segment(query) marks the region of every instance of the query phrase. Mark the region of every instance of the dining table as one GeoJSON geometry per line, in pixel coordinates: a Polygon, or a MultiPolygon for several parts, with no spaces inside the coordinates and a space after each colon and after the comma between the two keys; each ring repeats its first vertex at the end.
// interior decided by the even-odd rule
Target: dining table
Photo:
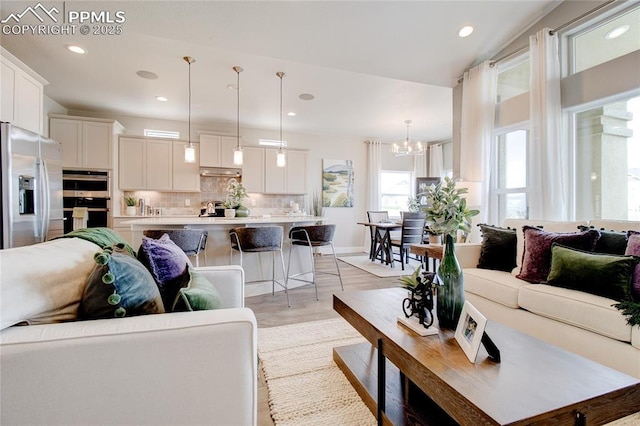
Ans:
{"type": "Polygon", "coordinates": [[[371,261],[379,260],[393,268],[394,267],[393,256],[393,252],[391,244],[391,231],[401,229],[402,227],[402,221],[391,221],[373,222],[356,222],[359,224],[373,229],[374,243],[371,248],[370,257],[371,261]]]}

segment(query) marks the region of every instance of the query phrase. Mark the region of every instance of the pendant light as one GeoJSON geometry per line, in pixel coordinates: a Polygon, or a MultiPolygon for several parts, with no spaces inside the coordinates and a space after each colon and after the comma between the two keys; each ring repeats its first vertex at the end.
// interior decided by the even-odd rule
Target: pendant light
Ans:
{"type": "Polygon", "coordinates": [[[184,163],[195,163],[196,159],[195,151],[195,147],[191,140],[191,64],[195,62],[195,59],[189,56],[183,57],[184,61],[188,63],[188,70],[189,68],[188,77],[188,141],[188,145],[185,146],[184,155],[184,163]]]}
{"type": "Polygon", "coordinates": [[[285,76],[285,72],[277,72],[276,74],[280,79],[280,139],[279,137],[280,142],[280,146],[277,155],[276,159],[276,163],[278,167],[285,167],[286,163],[286,158],[285,153],[283,150],[282,125],[283,102],[282,81],[283,77],[285,76]]]}
{"type": "Polygon", "coordinates": [[[394,143],[392,147],[392,152],[397,156],[405,156],[409,155],[418,156],[425,154],[425,147],[423,143],[419,141],[412,141],[409,137],[409,127],[412,122],[411,120],[405,120],[406,128],[406,136],[405,140],[399,143],[394,143]]]}
{"type": "Polygon", "coordinates": [[[242,148],[240,142],[239,128],[240,108],[240,73],[244,69],[238,66],[234,66],[233,69],[237,74],[237,83],[236,87],[237,93],[237,124],[236,128],[237,144],[234,150],[233,155],[233,164],[241,166],[243,163],[243,153],[242,148]]]}

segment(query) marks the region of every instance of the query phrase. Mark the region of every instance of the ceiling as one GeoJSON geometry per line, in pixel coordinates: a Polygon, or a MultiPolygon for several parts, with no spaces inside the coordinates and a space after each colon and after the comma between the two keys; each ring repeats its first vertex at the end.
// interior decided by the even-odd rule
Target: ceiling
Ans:
{"type": "MultiPolygon", "coordinates": [[[[452,125],[452,88],[467,67],[493,55],[560,2],[556,0],[512,1],[160,1],[40,2],[47,8],[58,7],[60,21],[72,11],[108,11],[114,18],[117,11],[125,12],[120,35],[81,35],[78,27],[75,35],[1,35],[0,44],[49,81],[44,93],[69,110],[187,121],[188,111],[188,64],[181,58],[187,54],[197,60],[191,67],[192,91],[192,122],[236,124],[236,91],[227,87],[236,83],[235,64],[245,68],[240,77],[240,121],[243,128],[279,129],[279,80],[275,72],[283,70],[283,132],[291,131],[314,134],[387,139],[402,139],[406,131],[404,120],[412,120],[410,137],[431,141],[450,138],[452,125]],[[475,26],[472,36],[462,39],[456,34],[463,25],[475,26]],[[88,52],[83,55],[72,54],[64,46],[68,44],[78,44],[88,52]],[[142,69],[159,75],[155,80],[143,79],[135,74],[142,69]],[[301,93],[314,94],[315,100],[307,101],[298,98],[301,93]],[[158,95],[168,97],[168,103],[155,100],[158,95]],[[296,117],[288,117],[288,111],[295,111],[296,117]]],[[[36,5],[37,1],[1,1],[0,14],[2,19],[36,5]]],[[[38,23],[33,15],[25,14],[19,23],[38,23]]]]}

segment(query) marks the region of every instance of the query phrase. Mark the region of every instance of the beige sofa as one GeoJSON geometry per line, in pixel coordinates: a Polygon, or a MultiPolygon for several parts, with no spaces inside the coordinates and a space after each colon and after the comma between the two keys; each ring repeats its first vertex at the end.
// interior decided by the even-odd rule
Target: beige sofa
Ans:
{"type": "MultiPolygon", "coordinates": [[[[464,272],[465,297],[490,320],[500,322],[533,336],[633,376],[640,378],[640,327],[628,325],[624,316],[613,305],[614,300],[578,291],[542,284],[531,284],[515,277],[514,273],[476,268],[480,255],[480,244],[461,244],[456,246],[456,252],[464,272]]],[[[578,225],[592,225],[597,229],[601,228],[620,231],[631,229],[640,230],[639,222],[593,220],[589,222],[553,222],[514,220],[506,220],[502,225],[517,229],[518,247],[517,259],[519,268],[523,250],[522,225],[542,225],[545,230],[553,232],[576,232],[578,225]]]]}
{"type": "MultiPolygon", "coordinates": [[[[244,306],[244,271],[238,266],[198,268],[216,287],[222,299],[222,310],[173,313],[122,318],[7,327],[0,332],[0,425],[87,425],[102,424],[117,425],[198,424],[255,425],[257,421],[257,328],[254,313],[244,306]]],[[[38,286],[55,287],[61,279],[83,282],[98,246],[78,239],[53,241],[24,248],[0,250],[0,292],[3,321],[17,312],[15,294],[37,299],[38,286]],[[45,274],[41,280],[30,279],[36,269],[45,274]],[[47,263],[38,258],[47,254],[47,263]]],[[[41,309],[47,309],[47,297],[34,303],[41,309]]]]}

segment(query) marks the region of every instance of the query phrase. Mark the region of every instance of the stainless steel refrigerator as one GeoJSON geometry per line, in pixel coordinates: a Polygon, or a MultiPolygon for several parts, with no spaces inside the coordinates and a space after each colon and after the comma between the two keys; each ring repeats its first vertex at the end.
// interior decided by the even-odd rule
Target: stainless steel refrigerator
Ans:
{"type": "Polygon", "coordinates": [[[0,136],[1,143],[0,156],[2,171],[2,225],[0,239],[2,249],[25,246],[48,240],[63,233],[63,219],[62,160],[61,144],[37,134],[4,122],[1,123],[0,136]]]}

